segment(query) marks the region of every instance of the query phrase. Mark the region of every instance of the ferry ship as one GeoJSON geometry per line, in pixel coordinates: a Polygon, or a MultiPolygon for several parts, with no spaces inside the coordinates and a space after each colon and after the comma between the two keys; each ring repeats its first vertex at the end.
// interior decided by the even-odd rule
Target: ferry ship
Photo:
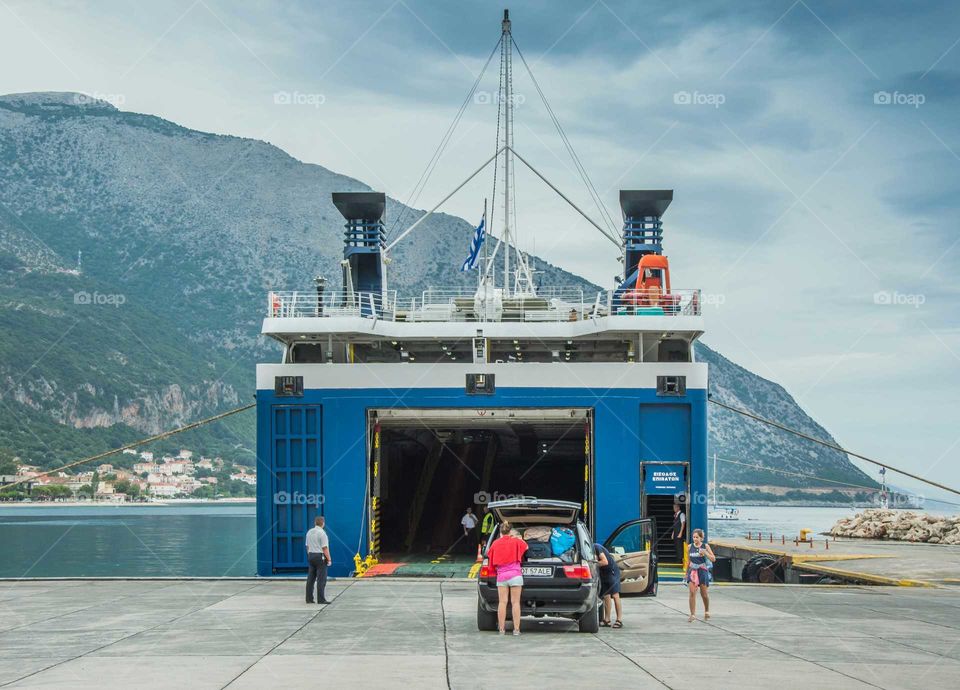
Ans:
{"type": "Polygon", "coordinates": [[[322,277],[296,291],[270,291],[261,332],[282,344],[281,361],[257,364],[258,536],[257,568],[261,577],[301,572],[306,568],[304,538],[316,515],[324,514],[331,537],[332,575],[362,574],[370,568],[416,560],[435,561],[462,550],[472,564],[477,542],[464,537],[460,519],[468,506],[480,517],[489,500],[520,496],[577,501],[582,517],[598,542],[623,523],[635,522],[637,549],[656,554],[661,564],[681,561],[670,535],[676,503],[686,512],[689,527],[707,530],[707,365],[696,361],[694,344],[704,331],[699,289],[674,287],[664,249],[664,216],[674,197],[671,189],[624,189],[618,194],[623,225],[613,233],[594,221],[514,149],[512,66],[516,48],[508,12],[504,12],[499,48],[501,66],[496,153],[467,180],[488,169],[499,175],[503,215],[490,213],[472,237],[464,237],[465,266],[450,266],[451,275],[476,262],[476,286],[427,288],[418,294],[400,294],[388,285],[389,255],[438,205],[388,243],[384,223],[387,199],[382,192],[334,192],[332,201],[345,220],[341,286],[332,287],[322,277]],[[516,162],[525,165],[616,246],[622,274],[613,287],[594,291],[562,285],[536,285],[527,255],[519,249],[512,190],[516,162]]]}

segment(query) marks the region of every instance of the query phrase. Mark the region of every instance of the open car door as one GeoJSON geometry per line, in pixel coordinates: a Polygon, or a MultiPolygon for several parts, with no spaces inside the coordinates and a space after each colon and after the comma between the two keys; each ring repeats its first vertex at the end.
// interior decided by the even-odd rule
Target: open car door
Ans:
{"type": "Polygon", "coordinates": [[[657,560],[654,548],[655,522],[654,518],[644,518],[626,522],[617,527],[603,545],[613,556],[619,567],[621,575],[621,593],[656,596],[657,588],[657,560]]]}

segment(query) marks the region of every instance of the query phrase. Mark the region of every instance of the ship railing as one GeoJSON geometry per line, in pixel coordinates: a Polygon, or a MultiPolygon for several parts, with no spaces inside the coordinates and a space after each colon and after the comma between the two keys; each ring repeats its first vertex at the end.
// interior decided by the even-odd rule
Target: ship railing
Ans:
{"type": "Polygon", "coordinates": [[[419,298],[398,299],[398,316],[410,321],[525,321],[532,322],[543,321],[552,322],[579,319],[587,311],[591,303],[589,295],[579,288],[559,287],[542,287],[535,293],[512,293],[505,296],[501,289],[468,287],[431,287],[421,293],[419,298]]]}
{"type": "Polygon", "coordinates": [[[343,290],[339,291],[326,290],[321,293],[309,291],[272,291],[268,293],[267,316],[277,318],[318,317],[345,317],[356,316],[389,320],[394,320],[397,300],[396,289],[380,292],[367,292],[343,290]]]}
{"type": "Polygon", "coordinates": [[[535,293],[516,293],[505,295],[501,289],[478,290],[474,287],[453,287],[449,288],[430,288],[421,292],[419,296],[398,297],[396,289],[380,292],[325,291],[319,294],[313,291],[273,291],[268,294],[267,314],[271,317],[359,317],[410,322],[498,322],[505,321],[546,322],[577,321],[604,317],[701,315],[701,291],[696,289],[629,291],[604,290],[596,292],[564,287],[541,287],[535,293]]]}
{"type": "Polygon", "coordinates": [[[700,289],[675,289],[668,291],[662,291],[656,287],[647,289],[616,291],[606,291],[607,303],[603,309],[608,315],[615,316],[631,315],[636,316],[698,316],[702,314],[702,295],[700,289]]]}

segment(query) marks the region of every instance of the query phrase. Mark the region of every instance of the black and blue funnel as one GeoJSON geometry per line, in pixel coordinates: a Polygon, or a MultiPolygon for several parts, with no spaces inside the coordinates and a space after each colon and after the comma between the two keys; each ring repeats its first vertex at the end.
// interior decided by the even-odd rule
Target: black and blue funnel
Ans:
{"type": "Polygon", "coordinates": [[[385,232],[383,224],[383,217],[385,209],[385,194],[378,192],[342,192],[332,194],[332,201],[346,220],[344,234],[344,258],[349,264],[349,278],[351,285],[344,285],[344,289],[356,293],[372,293],[379,298],[384,285],[384,268],[382,254],[385,244],[385,232]]]}
{"type": "Polygon", "coordinates": [[[630,288],[636,283],[638,265],[643,256],[650,254],[662,254],[662,216],[672,201],[673,197],[673,190],[620,190],[620,203],[623,217],[624,273],[625,280],[618,289],[618,293],[630,288]]]}

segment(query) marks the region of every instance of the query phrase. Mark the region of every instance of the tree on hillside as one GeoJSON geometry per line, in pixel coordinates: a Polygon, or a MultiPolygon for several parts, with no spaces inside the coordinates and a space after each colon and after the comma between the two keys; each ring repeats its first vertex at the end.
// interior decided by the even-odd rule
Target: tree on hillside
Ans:
{"type": "Polygon", "coordinates": [[[134,498],[140,496],[140,489],[139,485],[127,480],[119,480],[114,483],[114,490],[134,498]]]}
{"type": "Polygon", "coordinates": [[[72,492],[67,486],[59,484],[36,486],[31,491],[31,497],[41,500],[52,500],[62,498],[68,498],[73,496],[72,492]]]}

